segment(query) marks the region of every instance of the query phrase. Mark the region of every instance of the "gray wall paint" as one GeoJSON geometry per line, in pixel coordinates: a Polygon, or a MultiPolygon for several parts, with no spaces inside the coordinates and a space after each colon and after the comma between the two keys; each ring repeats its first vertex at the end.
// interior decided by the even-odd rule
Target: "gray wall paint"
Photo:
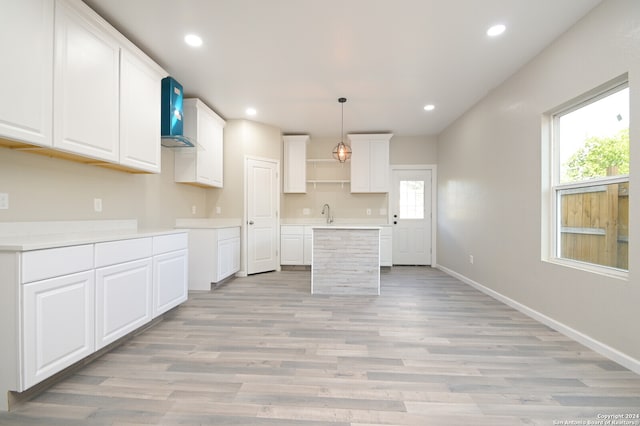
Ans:
{"type": "Polygon", "coordinates": [[[637,27],[640,16],[640,2],[632,0],[610,0],[604,2],[546,49],[536,58],[457,120],[438,137],[438,263],[443,266],[556,320],[635,359],[640,361],[640,323],[637,316],[640,297],[640,279],[636,268],[640,265],[640,252],[634,242],[640,241],[640,228],[634,220],[640,207],[640,173],[640,156],[638,152],[640,97],[640,34],[637,27]],[[622,280],[541,261],[542,209],[541,182],[542,114],[614,78],[628,72],[631,88],[631,147],[630,224],[629,280],[622,280]],[[469,263],[469,255],[474,255],[474,265],[469,263]]]}
{"type": "Polygon", "coordinates": [[[173,182],[173,151],[168,148],[162,148],[162,174],[133,174],[77,163],[71,161],[0,148],[0,192],[9,193],[9,210],[0,210],[0,221],[100,220],[107,219],[138,219],[140,228],[174,227],[176,217],[203,217],[205,208],[206,189],[173,182]],[[103,211],[99,213],[94,212],[93,198],[102,198],[103,211]],[[191,214],[192,206],[196,206],[197,215],[191,214]]]}
{"type": "MultiPolygon", "coordinates": [[[[322,220],[321,210],[324,203],[328,203],[331,207],[332,214],[337,220],[344,219],[366,219],[383,223],[387,223],[388,198],[386,194],[351,194],[349,185],[332,184],[307,185],[307,194],[283,194],[282,201],[282,216],[284,220],[290,219],[301,220],[322,220]],[[303,215],[304,209],[309,209],[310,215],[303,215]],[[371,209],[372,215],[366,216],[367,209],[371,209]],[[385,213],[380,214],[382,208],[385,213]]],[[[390,165],[420,165],[437,163],[437,140],[435,136],[393,136],[390,142],[390,165]]],[[[320,170],[313,170],[313,164],[307,164],[307,176],[328,179],[349,179],[349,164],[344,165],[344,170],[337,164],[322,164],[317,166],[320,170]],[[335,173],[335,177],[330,176],[326,173],[335,173]]],[[[331,158],[331,152],[339,140],[332,138],[312,138],[307,146],[307,158],[314,159],[331,158]]]]}

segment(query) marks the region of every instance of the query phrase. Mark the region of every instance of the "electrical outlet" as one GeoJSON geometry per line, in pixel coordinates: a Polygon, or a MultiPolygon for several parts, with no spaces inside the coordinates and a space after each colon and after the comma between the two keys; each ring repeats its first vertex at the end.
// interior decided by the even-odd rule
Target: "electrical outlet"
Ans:
{"type": "Polygon", "coordinates": [[[216,206],[215,209],[216,214],[221,214],[221,208],[220,206],[216,206]]]}
{"type": "Polygon", "coordinates": [[[387,209],[385,208],[380,208],[379,210],[379,214],[380,216],[384,216],[387,215],[387,209]]]}
{"type": "Polygon", "coordinates": [[[94,211],[97,212],[102,212],[103,208],[102,199],[100,198],[94,198],[94,211]]]}
{"type": "Polygon", "coordinates": [[[469,255],[469,262],[470,264],[474,264],[474,257],[473,255],[469,255]]]}
{"type": "Polygon", "coordinates": [[[367,208],[366,211],[366,215],[369,216],[372,214],[372,210],[369,208],[367,208]]]}
{"type": "Polygon", "coordinates": [[[304,216],[305,215],[310,215],[310,209],[308,208],[303,208],[302,212],[304,216]]]}
{"type": "Polygon", "coordinates": [[[9,209],[9,194],[7,193],[0,193],[0,210],[7,209],[9,209]]]}
{"type": "Polygon", "coordinates": [[[196,205],[192,205],[191,211],[194,216],[197,212],[197,207],[196,205]]]}

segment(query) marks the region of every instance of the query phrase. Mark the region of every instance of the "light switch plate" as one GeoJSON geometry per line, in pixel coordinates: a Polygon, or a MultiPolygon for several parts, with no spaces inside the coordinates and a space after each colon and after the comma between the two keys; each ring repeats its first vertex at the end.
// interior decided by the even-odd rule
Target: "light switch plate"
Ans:
{"type": "Polygon", "coordinates": [[[0,193],[0,210],[5,210],[9,208],[9,194],[7,193],[0,193]]]}

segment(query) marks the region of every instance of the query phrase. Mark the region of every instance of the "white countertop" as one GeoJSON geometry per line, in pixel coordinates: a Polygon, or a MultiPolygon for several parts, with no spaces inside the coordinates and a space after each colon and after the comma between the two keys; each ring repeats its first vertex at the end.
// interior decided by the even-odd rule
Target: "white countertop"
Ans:
{"type": "Polygon", "coordinates": [[[16,222],[0,224],[0,251],[26,251],[105,242],[118,240],[151,237],[185,232],[185,230],[175,229],[138,229],[136,220],[112,221],[106,221],[79,221],[57,222],[16,222]]]}

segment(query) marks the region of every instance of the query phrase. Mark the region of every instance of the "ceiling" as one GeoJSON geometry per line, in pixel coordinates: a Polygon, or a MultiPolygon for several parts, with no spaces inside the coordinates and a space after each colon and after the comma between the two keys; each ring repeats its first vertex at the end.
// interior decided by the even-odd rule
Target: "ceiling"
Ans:
{"type": "Polygon", "coordinates": [[[349,99],[344,105],[344,132],[392,132],[398,136],[437,135],[476,102],[520,68],[597,4],[600,0],[180,0],[84,0],[94,9],[162,66],[166,71],[183,85],[186,97],[199,97],[225,119],[246,118],[278,127],[286,134],[307,133],[314,137],[339,137],[341,120],[340,96],[349,99]],[[182,39],[186,33],[197,33],[204,41],[198,49],[187,46],[182,39]],[[494,38],[486,36],[487,27],[497,23],[506,25],[506,33],[494,38]],[[254,117],[248,117],[245,112],[249,106],[258,111],[254,117]],[[435,105],[433,112],[422,109],[427,104],[435,105]]]}

